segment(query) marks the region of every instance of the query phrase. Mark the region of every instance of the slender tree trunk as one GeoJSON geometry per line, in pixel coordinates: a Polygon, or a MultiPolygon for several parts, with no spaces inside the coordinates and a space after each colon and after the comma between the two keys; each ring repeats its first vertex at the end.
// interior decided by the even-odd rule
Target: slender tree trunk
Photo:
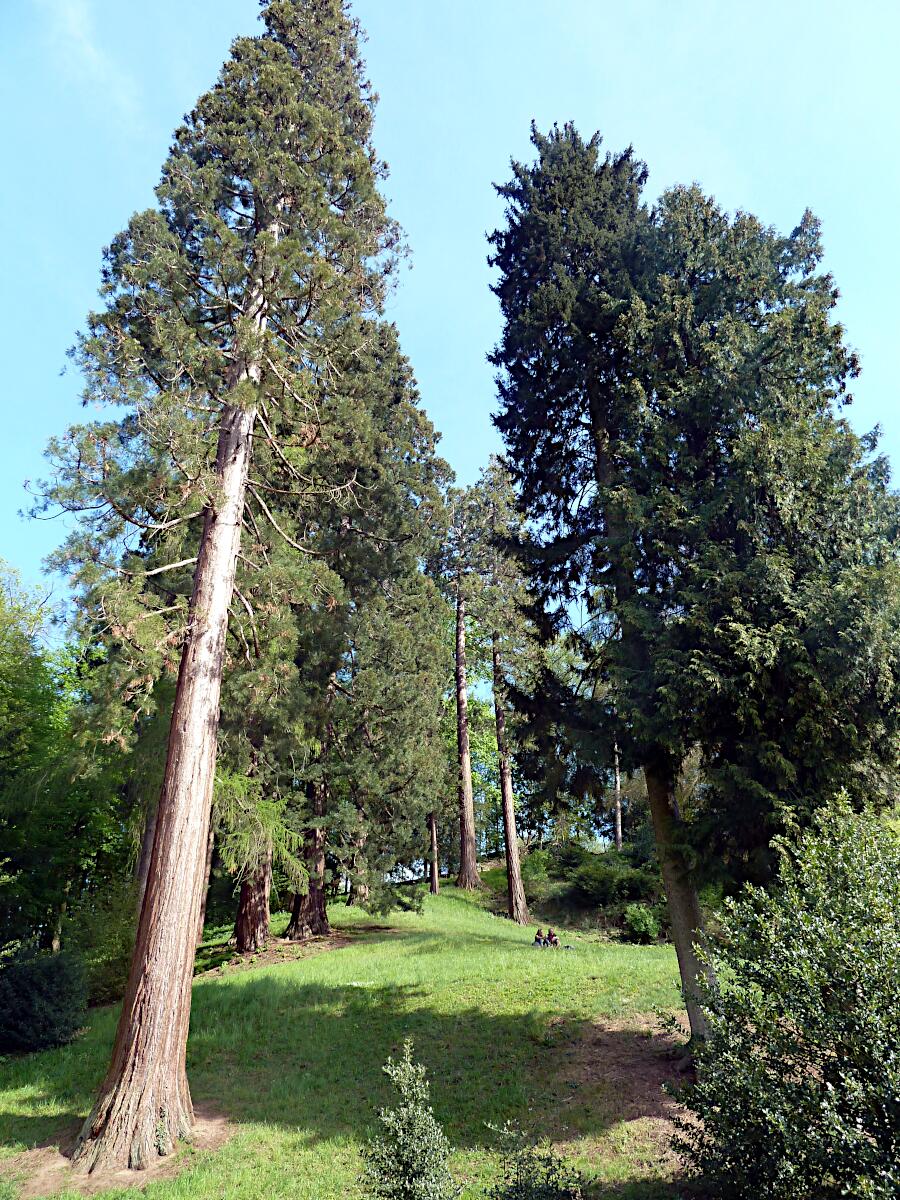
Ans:
{"type": "Polygon", "coordinates": [[[515,804],[512,783],[511,768],[507,744],[505,714],[505,684],[503,676],[499,642],[499,634],[495,631],[492,642],[494,701],[503,819],[503,827],[508,886],[508,915],[516,924],[525,925],[529,923],[529,915],[523,886],[517,833],[515,819],[515,804]]]}
{"type": "Polygon", "coordinates": [[[622,822],[622,797],[620,763],[618,743],[615,742],[613,748],[614,772],[614,833],[616,850],[621,851],[623,847],[622,822]]]}
{"type": "Polygon", "coordinates": [[[201,892],[201,900],[196,942],[197,946],[201,945],[204,933],[209,886],[215,841],[215,829],[211,821],[207,839],[207,846],[203,877],[203,884],[201,892]]]}
{"type": "Polygon", "coordinates": [[[270,935],[270,896],[272,880],[272,852],[270,848],[264,858],[242,882],[235,928],[236,946],[238,953],[255,953],[264,947],[270,935]]]}
{"type": "Polygon", "coordinates": [[[436,896],[439,892],[439,854],[437,824],[435,812],[431,812],[428,819],[430,838],[429,883],[429,893],[436,896]]]}
{"type": "Polygon", "coordinates": [[[465,624],[465,602],[460,576],[457,576],[456,632],[456,684],[459,779],[460,847],[460,863],[457,885],[464,890],[476,890],[481,883],[477,865],[476,838],[469,733],[466,667],[465,624]]]}
{"type": "MultiPolygon", "coordinates": [[[[302,941],[314,936],[325,936],[332,933],[328,919],[324,886],[325,868],[325,830],[319,826],[306,832],[306,859],[309,872],[308,892],[294,894],[291,919],[285,935],[288,940],[302,941]]],[[[324,783],[311,784],[313,814],[317,817],[324,815],[324,783]]]]}
{"type": "Polygon", "coordinates": [[[232,598],[255,413],[228,405],[222,411],[216,465],[219,489],[215,504],[206,511],[190,607],[190,623],[181,659],[155,834],[132,963],[110,1066],[92,1111],[83,1128],[73,1156],[83,1170],[144,1168],[157,1156],[171,1153],[177,1140],[191,1133],[193,1114],[185,1067],[193,966],[200,911],[216,755],[220,697],[229,607],[232,598]]]}
{"type": "Polygon", "coordinates": [[[147,812],[141,842],[141,846],[136,871],[137,899],[137,909],[139,914],[143,903],[155,835],[157,821],[158,803],[154,802],[147,812]]]}
{"type": "Polygon", "coordinates": [[[679,821],[675,799],[675,780],[671,770],[656,763],[644,766],[644,771],[655,836],[686,1007],[690,1023],[692,1038],[701,1039],[707,1034],[707,1023],[698,1000],[697,981],[708,975],[696,952],[703,935],[703,921],[697,894],[677,838],[679,821]]]}
{"type": "Polygon", "coordinates": [[[62,943],[62,931],[68,905],[68,899],[71,889],[71,880],[68,880],[64,887],[62,898],[58,906],[51,939],[51,951],[56,954],[60,951],[62,943]]]}

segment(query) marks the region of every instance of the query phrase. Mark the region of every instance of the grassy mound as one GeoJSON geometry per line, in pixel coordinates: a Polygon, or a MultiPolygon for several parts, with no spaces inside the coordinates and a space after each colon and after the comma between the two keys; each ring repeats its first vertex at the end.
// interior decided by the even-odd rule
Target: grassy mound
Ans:
{"type": "MultiPolygon", "coordinates": [[[[671,1160],[665,1148],[668,1104],[658,1086],[669,1069],[663,1039],[652,1034],[652,1009],[678,1007],[677,966],[671,948],[606,944],[567,934],[573,952],[537,950],[530,945],[533,934],[485,911],[478,900],[449,888],[427,900],[424,915],[394,914],[388,927],[340,904],[329,912],[340,936],[319,953],[284,946],[249,969],[226,961],[225,933],[205,949],[201,962],[222,962],[196,979],[188,1063],[194,1101],[228,1117],[237,1133],[216,1153],[186,1150],[186,1168],[176,1177],[149,1183],[146,1200],[264,1200],[358,1197],[359,1147],[375,1126],[375,1109],[389,1098],[382,1064],[409,1036],[431,1079],[435,1111],[458,1150],[452,1165],[472,1198],[496,1175],[497,1153],[488,1125],[514,1119],[536,1136],[549,1137],[595,1181],[593,1195],[649,1199],[670,1196],[671,1160]]],[[[0,1062],[0,1176],[21,1171],[23,1149],[58,1142],[87,1111],[109,1055],[117,1010],[94,1010],[85,1034],[67,1048],[0,1062]]]]}

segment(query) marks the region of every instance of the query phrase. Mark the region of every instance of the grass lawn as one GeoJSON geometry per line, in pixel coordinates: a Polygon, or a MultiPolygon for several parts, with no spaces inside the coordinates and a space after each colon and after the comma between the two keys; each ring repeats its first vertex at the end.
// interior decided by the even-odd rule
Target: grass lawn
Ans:
{"type": "MultiPolygon", "coordinates": [[[[187,1062],[194,1102],[227,1116],[236,1131],[216,1152],[186,1150],[183,1172],[148,1184],[146,1200],[245,1198],[249,1200],[342,1200],[363,1195],[357,1184],[360,1145],[374,1128],[377,1106],[391,1102],[382,1064],[409,1036],[431,1079],[434,1109],[457,1150],[453,1167],[472,1199],[496,1176],[494,1137],[486,1124],[515,1120],[537,1137],[548,1137],[591,1178],[591,1197],[649,1200],[674,1196],[664,1139],[668,1104],[658,1085],[669,1069],[647,1013],[678,1006],[677,967],[671,947],[636,947],[567,934],[574,952],[536,950],[529,944],[532,934],[486,912],[477,901],[446,886],[439,898],[427,898],[424,916],[392,914],[385,925],[340,904],[329,910],[332,921],[347,937],[347,946],[318,953],[285,948],[286,961],[251,969],[226,962],[197,976],[187,1062]]],[[[20,1173],[24,1148],[52,1144],[86,1114],[110,1052],[117,1010],[94,1010],[85,1034],[65,1049],[0,1062],[0,1176],[20,1173]]],[[[203,949],[200,966],[222,960],[225,929],[203,949]]],[[[16,1188],[0,1181],[0,1198],[16,1196],[16,1188]]],[[[100,1193],[106,1197],[127,1195],[121,1188],[100,1193]]]]}

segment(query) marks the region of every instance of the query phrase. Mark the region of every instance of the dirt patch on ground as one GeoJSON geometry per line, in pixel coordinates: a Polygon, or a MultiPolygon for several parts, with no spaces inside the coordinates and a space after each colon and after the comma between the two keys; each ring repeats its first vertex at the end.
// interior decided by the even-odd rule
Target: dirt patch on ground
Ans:
{"type": "Polygon", "coordinates": [[[572,1102],[589,1100],[604,1130],[597,1139],[597,1155],[605,1153],[605,1135],[631,1143],[636,1158],[666,1175],[677,1168],[678,1160],[671,1148],[676,1116],[684,1118],[687,1112],[664,1088],[666,1084],[677,1087],[686,1082],[684,1048],[689,1029],[684,1021],[683,1036],[661,1030],[659,1018],[652,1014],[634,1014],[621,1018],[607,1018],[585,1023],[568,1045],[558,1082],[572,1090],[572,1102]]]}
{"type": "Polygon", "coordinates": [[[5,1160],[2,1164],[2,1177],[17,1186],[19,1200],[33,1200],[67,1190],[89,1196],[114,1188],[143,1188],[156,1181],[174,1177],[195,1161],[194,1154],[199,1151],[209,1152],[219,1149],[235,1132],[236,1126],[207,1106],[195,1105],[195,1126],[189,1147],[183,1147],[142,1171],[131,1170],[96,1172],[86,1176],[73,1170],[70,1157],[80,1125],[68,1129],[50,1145],[37,1147],[5,1160]]]}
{"type": "Polygon", "coordinates": [[[333,932],[326,936],[314,937],[298,942],[276,937],[270,938],[264,949],[254,953],[238,954],[234,948],[225,943],[203,947],[199,953],[195,975],[199,976],[251,969],[301,960],[328,951],[342,949],[370,935],[379,934],[402,935],[404,931],[385,925],[370,925],[333,932]]]}

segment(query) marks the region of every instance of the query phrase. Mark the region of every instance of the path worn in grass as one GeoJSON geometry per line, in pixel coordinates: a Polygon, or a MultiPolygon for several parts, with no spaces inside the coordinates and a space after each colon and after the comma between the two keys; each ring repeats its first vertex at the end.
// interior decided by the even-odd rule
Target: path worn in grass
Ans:
{"type": "MultiPolygon", "coordinates": [[[[496,1157],[489,1125],[515,1120],[537,1137],[549,1137],[592,1178],[592,1197],[649,1200],[671,1196],[672,1162],[665,1145],[671,1108],[659,1085],[671,1071],[670,1044],[653,1030],[652,1010],[678,1005],[677,968],[670,948],[602,944],[569,936],[574,952],[534,950],[528,933],[486,913],[475,902],[450,889],[427,904],[424,917],[397,913],[389,928],[373,926],[365,915],[338,905],[331,914],[339,928],[335,952],[275,946],[253,965],[216,960],[235,958],[220,936],[204,951],[210,969],[196,979],[188,1067],[195,1102],[227,1121],[233,1135],[215,1152],[185,1151],[180,1174],[147,1183],[147,1200],[263,1200],[327,1200],[358,1196],[359,1147],[374,1127],[376,1108],[391,1099],[381,1065],[410,1036],[431,1077],[434,1108],[457,1149],[453,1164],[471,1199],[496,1175],[496,1157]]],[[[116,1022],[114,1010],[96,1011],[84,1036],[67,1048],[0,1064],[0,1160],[0,1171],[22,1166],[12,1158],[28,1147],[57,1143],[83,1118],[106,1063],[116,1022]]],[[[101,1193],[120,1197],[121,1187],[101,1193]]]]}

